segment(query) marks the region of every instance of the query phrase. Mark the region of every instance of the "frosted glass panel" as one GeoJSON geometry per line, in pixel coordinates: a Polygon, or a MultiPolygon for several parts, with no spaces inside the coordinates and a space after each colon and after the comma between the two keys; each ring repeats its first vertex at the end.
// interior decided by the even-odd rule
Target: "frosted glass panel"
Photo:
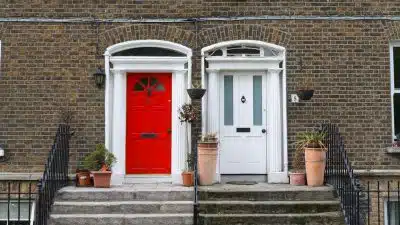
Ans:
{"type": "Polygon", "coordinates": [[[399,217],[400,211],[399,213],[400,207],[399,202],[394,202],[390,201],[392,202],[388,202],[388,211],[390,215],[388,215],[389,225],[398,225],[400,221],[398,220],[400,219],[399,217]]]}
{"type": "Polygon", "coordinates": [[[224,76],[224,125],[233,125],[233,76],[224,76]]]}
{"type": "Polygon", "coordinates": [[[262,125],[262,76],[253,76],[253,125],[262,125]]]}

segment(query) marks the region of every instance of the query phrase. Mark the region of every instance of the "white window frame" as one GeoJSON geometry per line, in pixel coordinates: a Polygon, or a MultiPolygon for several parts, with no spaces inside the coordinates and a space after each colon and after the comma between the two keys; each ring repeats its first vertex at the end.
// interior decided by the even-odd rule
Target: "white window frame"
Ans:
{"type": "MultiPolygon", "coordinates": [[[[386,198],[385,197],[384,204],[384,225],[390,225],[389,216],[388,216],[390,212],[389,211],[389,200],[386,198]]],[[[400,202],[396,200],[390,200],[390,202],[397,202],[397,204],[400,204],[400,202]]]]}
{"type": "MultiPolygon", "coordinates": [[[[31,202],[31,206],[30,211],[31,209],[30,218],[30,225],[34,225],[35,213],[35,209],[36,203],[35,205],[35,200],[32,199],[31,202]]],[[[10,203],[14,203],[17,204],[18,202],[18,200],[17,199],[14,199],[10,200],[10,203]]],[[[23,199],[24,200],[20,200],[20,203],[29,203],[29,200],[23,199]]],[[[0,218],[0,221],[7,221],[7,218],[0,218]]],[[[0,203],[6,203],[9,201],[5,200],[1,200],[0,203]]],[[[10,222],[14,222],[19,220],[17,219],[13,219],[15,220],[10,219],[10,222]]],[[[28,219],[20,219],[20,221],[28,221],[28,219]]]]}
{"type": "Polygon", "coordinates": [[[395,83],[394,76],[394,53],[393,48],[396,47],[400,47],[400,41],[394,41],[390,43],[390,71],[391,89],[391,105],[392,123],[392,138],[394,139],[396,138],[395,129],[394,110],[394,94],[399,93],[400,93],[400,88],[395,89],[395,86],[394,81],[395,83]]]}

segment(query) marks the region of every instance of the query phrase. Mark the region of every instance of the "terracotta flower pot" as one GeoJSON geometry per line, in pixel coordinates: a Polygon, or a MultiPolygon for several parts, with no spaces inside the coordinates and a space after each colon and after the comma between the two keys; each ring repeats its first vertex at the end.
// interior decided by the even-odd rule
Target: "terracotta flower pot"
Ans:
{"type": "Polygon", "coordinates": [[[84,170],[80,170],[82,171],[77,172],[78,185],[82,187],[86,187],[91,186],[91,182],[90,171],[84,170]]]}
{"type": "Polygon", "coordinates": [[[326,153],[323,149],[319,148],[305,148],[305,160],[306,166],[307,182],[308,186],[322,186],[324,182],[324,174],[326,162],[326,153]]]}
{"type": "Polygon", "coordinates": [[[94,180],[94,187],[99,188],[108,188],[110,187],[111,177],[112,172],[110,171],[92,171],[93,176],[94,180]]]}
{"type": "Polygon", "coordinates": [[[183,173],[182,171],[182,176],[183,186],[190,187],[194,185],[194,172],[192,171],[184,171],[183,173]]]}
{"type": "Polygon", "coordinates": [[[291,172],[290,174],[289,172],[290,184],[293,185],[305,185],[305,173],[303,172],[291,172]]]}
{"type": "Polygon", "coordinates": [[[200,185],[212,185],[216,172],[216,162],[218,146],[218,143],[214,142],[210,142],[208,143],[198,143],[198,161],[199,181],[200,185]]]}

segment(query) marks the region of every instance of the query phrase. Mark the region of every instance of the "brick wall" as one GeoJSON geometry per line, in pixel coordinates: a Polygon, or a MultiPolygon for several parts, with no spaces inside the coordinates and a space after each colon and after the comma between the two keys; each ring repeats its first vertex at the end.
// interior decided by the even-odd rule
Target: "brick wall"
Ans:
{"type": "MultiPolygon", "coordinates": [[[[194,49],[194,81],[198,83],[200,71],[199,52],[202,47],[222,41],[240,39],[253,39],[281,45],[287,48],[287,74],[288,94],[294,93],[300,82],[307,80],[315,90],[315,95],[310,102],[288,103],[288,131],[289,152],[293,151],[295,133],[313,128],[322,122],[330,121],[338,124],[344,137],[351,161],[357,169],[400,169],[400,157],[385,154],[385,147],[391,145],[391,121],[389,55],[389,40],[400,39],[400,22],[379,21],[279,20],[252,20],[248,21],[199,21],[197,32],[193,23],[134,24],[120,23],[44,23],[0,22],[0,39],[2,43],[2,76],[0,82],[0,143],[4,143],[11,160],[0,164],[0,171],[19,172],[36,172],[41,171],[54,137],[61,109],[68,107],[75,112],[72,127],[76,132],[71,141],[71,170],[75,168],[77,161],[94,148],[95,144],[104,141],[104,90],[96,87],[91,75],[96,67],[104,63],[101,55],[107,46],[126,40],[157,39],[173,41],[194,49]]],[[[277,14],[288,15],[293,9],[293,14],[310,15],[327,14],[328,8],[348,10],[356,14],[361,14],[375,7],[376,3],[333,1],[316,3],[306,2],[293,3],[270,1],[175,1],[169,5],[164,1],[154,1],[152,7],[145,1],[137,0],[122,6],[119,1],[91,1],[85,5],[76,1],[67,1],[64,5],[39,1],[33,4],[19,5],[10,2],[0,9],[0,16],[38,16],[49,17],[90,16],[94,14],[102,18],[135,17],[161,17],[189,16],[195,12],[208,17],[220,10],[228,15],[246,12],[246,15],[277,14]],[[104,2],[108,3],[106,7],[99,7],[104,2]],[[167,6],[171,11],[161,11],[167,6]]],[[[386,14],[399,15],[400,3],[383,2],[368,14],[377,14],[380,9],[386,14]]],[[[197,133],[200,129],[198,123],[194,128],[197,133]]]]}

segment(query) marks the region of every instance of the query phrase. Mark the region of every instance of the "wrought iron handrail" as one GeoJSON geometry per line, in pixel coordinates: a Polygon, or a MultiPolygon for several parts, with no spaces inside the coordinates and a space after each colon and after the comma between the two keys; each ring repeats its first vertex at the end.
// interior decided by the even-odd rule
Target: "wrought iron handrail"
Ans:
{"type": "Polygon", "coordinates": [[[49,215],[54,199],[54,197],[57,191],[68,184],[68,175],[69,153],[69,141],[72,134],[70,132],[70,126],[66,124],[60,124],[57,131],[52,148],[50,152],[46,163],[44,172],[40,180],[37,185],[37,199],[36,203],[35,224],[38,225],[47,225],[47,222],[49,215]]]}
{"type": "Polygon", "coordinates": [[[362,192],[359,184],[355,176],[345,149],[343,137],[340,135],[338,127],[332,124],[323,124],[320,129],[326,133],[325,143],[328,149],[326,159],[325,182],[333,186],[337,193],[341,201],[341,206],[345,219],[346,225],[361,225],[365,224],[365,217],[366,213],[362,204],[363,200],[361,194],[362,192]]]}
{"type": "Polygon", "coordinates": [[[194,176],[194,193],[193,212],[193,224],[196,225],[198,224],[199,207],[199,203],[198,198],[199,198],[198,194],[198,186],[199,182],[198,177],[198,155],[197,142],[195,139],[194,144],[192,149],[193,153],[194,161],[193,160],[194,176]]]}

